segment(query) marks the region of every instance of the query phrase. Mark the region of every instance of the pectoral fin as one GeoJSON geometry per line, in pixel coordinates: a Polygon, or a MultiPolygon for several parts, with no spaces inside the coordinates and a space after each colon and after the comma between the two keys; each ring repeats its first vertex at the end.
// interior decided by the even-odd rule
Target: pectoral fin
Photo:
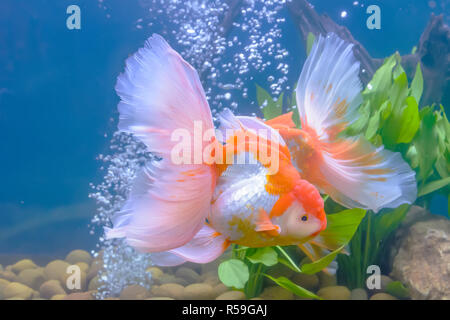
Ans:
{"type": "Polygon", "coordinates": [[[259,232],[263,232],[268,235],[271,236],[278,236],[280,232],[281,231],[279,226],[272,223],[267,212],[263,209],[260,209],[256,220],[255,223],[256,224],[255,231],[259,232]]]}

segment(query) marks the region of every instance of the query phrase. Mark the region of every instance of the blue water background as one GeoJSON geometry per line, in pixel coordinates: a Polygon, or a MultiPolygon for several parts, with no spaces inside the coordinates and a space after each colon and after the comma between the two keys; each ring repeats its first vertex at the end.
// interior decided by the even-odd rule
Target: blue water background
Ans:
{"type": "MultiPolygon", "coordinates": [[[[114,88],[117,75],[122,71],[125,59],[142,45],[145,39],[161,26],[136,28],[136,21],[147,14],[137,0],[104,0],[105,10],[94,0],[1,0],[0,5],[0,129],[1,133],[0,166],[1,170],[0,197],[0,253],[64,253],[76,248],[92,249],[99,235],[89,235],[87,226],[95,210],[95,203],[88,198],[90,182],[98,183],[101,179],[100,164],[95,158],[100,153],[107,152],[109,139],[116,128],[118,114],[116,108],[118,101],[114,88]],[[72,4],[79,5],[82,13],[82,30],[68,30],[66,26],[66,7],[72,4]],[[59,220],[46,223],[48,215],[58,216],[59,220]]],[[[352,1],[317,1],[312,1],[319,13],[326,13],[335,21],[347,27],[374,57],[386,57],[397,50],[402,54],[408,54],[416,44],[432,13],[442,13],[439,0],[434,10],[430,8],[428,1],[389,0],[383,1],[358,1],[366,7],[354,6],[352,1]],[[382,11],[382,30],[367,30],[365,8],[371,4],[378,4],[382,11]],[[349,13],[346,18],[339,17],[344,9],[349,13]]],[[[291,67],[289,82],[293,84],[298,76],[305,58],[304,49],[296,28],[286,13],[287,22],[282,40],[289,50],[291,67]]],[[[254,107],[239,105],[238,110],[243,113],[258,112],[254,107]]],[[[255,74],[255,81],[264,84],[267,74],[255,74]]],[[[441,202],[433,206],[433,211],[446,212],[441,202]]],[[[160,24],[170,28],[170,21],[162,20],[160,24]]],[[[255,91],[249,90],[250,97],[254,97],[255,91]]]]}

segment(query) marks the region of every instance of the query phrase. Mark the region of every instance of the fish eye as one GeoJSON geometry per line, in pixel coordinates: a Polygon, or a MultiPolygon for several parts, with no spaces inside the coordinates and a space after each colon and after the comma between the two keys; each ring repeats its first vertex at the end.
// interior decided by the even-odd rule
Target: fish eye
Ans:
{"type": "Polygon", "coordinates": [[[307,215],[303,215],[301,218],[301,220],[305,222],[305,221],[309,220],[308,219],[307,215]]]}

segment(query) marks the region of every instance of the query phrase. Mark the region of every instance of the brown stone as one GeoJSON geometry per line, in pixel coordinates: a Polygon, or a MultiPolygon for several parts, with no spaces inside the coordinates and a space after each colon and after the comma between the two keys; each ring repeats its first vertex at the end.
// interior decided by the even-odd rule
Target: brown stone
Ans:
{"type": "Polygon", "coordinates": [[[293,300],[294,298],[294,294],[288,290],[278,286],[272,286],[264,289],[260,296],[262,299],[269,300],[293,300]]]}
{"type": "Polygon", "coordinates": [[[40,286],[46,281],[46,278],[44,274],[44,269],[42,268],[37,268],[33,269],[26,269],[20,272],[17,277],[17,281],[26,285],[31,288],[36,289],[34,290],[39,290],[40,286]]]}
{"type": "Polygon", "coordinates": [[[195,283],[197,284],[192,284],[185,287],[184,292],[184,299],[199,300],[210,300],[215,298],[214,295],[214,291],[212,286],[208,284],[204,283],[195,283]]]}
{"type": "Polygon", "coordinates": [[[416,222],[409,227],[401,238],[397,240],[396,244],[399,248],[393,260],[392,276],[402,282],[405,286],[409,288],[412,299],[429,300],[450,300],[450,220],[434,217],[430,217],[428,220],[416,222]]]}
{"type": "Polygon", "coordinates": [[[66,293],[64,289],[58,280],[48,280],[41,285],[39,290],[40,294],[43,298],[49,299],[56,295],[65,295],[66,293]]]}
{"type": "Polygon", "coordinates": [[[74,250],[68,254],[65,260],[70,264],[75,264],[79,262],[83,262],[89,265],[90,265],[93,259],[89,252],[88,252],[84,250],[74,250]]]}
{"type": "Polygon", "coordinates": [[[373,295],[372,295],[370,299],[371,300],[398,300],[397,298],[389,294],[385,293],[377,293],[373,295]]]}
{"type": "Polygon", "coordinates": [[[152,296],[158,297],[170,297],[176,299],[183,299],[184,297],[184,289],[185,289],[182,285],[174,283],[170,283],[166,284],[163,284],[159,286],[156,286],[152,287],[151,292],[152,296]]]}
{"type": "Polygon", "coordinates": [[[32,298],[34,291],[30,288],[29,287],[18,282],[11,282],[3,288],[3,295],[4,299],[17,298],[28,299],[32,298]]]}
{"type": "Polygon", "coordinates": [[[243,292],[239,291],[229,291],[220,295],[215,299],[218,300],[245,300],[246,298],[245,294],[243,292]]]}
{"type": "Polygon", "coordinates": [[[326,300],[350,300],[351,296],[351,292],[350,291],[347,287],[343,286],[329,286],[318,290],[317,295],[326,300]]]}
{"type": "Polygon", "coordinates": [[[80,292],[78,293],[72,293],[64,297],[63,300],[95,300],[92,294],[92,292],[80,292]]]}
{"type": "Polygon", "coordinates": [[[147,298],[149,293],[146,288],[143,287],[139,285],[135,284],[136,285],[131,285],[124,288],[121,293],[120,295],[120,299],[123,300],[143,300],[147,298]]]}
{"type": "Polygon", "coordinates": [[[38,267],[32,260],[28,259],[23,259],[12,265],[11,270],[13,272],[17,274],[18,274],[22,271],[28,269],[33,269],[38,267]]]}

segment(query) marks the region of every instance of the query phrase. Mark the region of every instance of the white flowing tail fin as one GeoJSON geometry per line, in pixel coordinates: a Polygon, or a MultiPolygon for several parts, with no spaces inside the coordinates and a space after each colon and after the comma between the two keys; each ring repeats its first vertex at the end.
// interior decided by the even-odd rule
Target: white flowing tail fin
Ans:
{"type": "Polygon", "coordinates": [[[193,239],[186,244],[178,248],[168,251],[155,253],[151,254],[151,259],[154,265],[163,266],[176,266],[188,261],[196,263],[208,263],[218,258],[228,247],[230,243],[226,237],[220,234],[210,227],[205,224],[195,236],[193,239]]]}
{"type": "Polygon", "coordinates": [[[330,34],[325,37],[319,36],[312,48],[301,73],[296,90],[297,105],[299,112],[302,128],[313,141],[314,152],[307,156],[304,150],[300,147],[303,140],[299,137],[290,139],[288,143],[295,161],[305,179],[314,184],[338,202],[348,207],[359,207],[378,211],[383,208],[397,206],[403,203],[413,203],[417,195],[415,173],[398,153],[375,147],[362,137],[343,138],[338,135],[357,119],[358,114],[357,109],[362,101],[361,93],[362,85],[359,78],[359,63],[353,55],[353,45],[344,41],[334,34],[330,34]]]}
{"type": "Polygon", "coordinates": [[[159,252],[179,247],[190,241],[202,227],[210,209],[210,204],[215,182],[215,173],[212,166],[204,163],[200,154],[200,161],[195,161],[195,152],[202,152],[208,141],[194,141],[196,136],[194,130],[196,124],[203,130],[214,130],[211,113],[196,71],[173,50],[161,36],[153,35],[139,51],[127,60],[125,72],[118,77],[116,90],[121,99],[118,107],[120,114],[119,128],[134,135],[147,145],[149,150],[162,157],[161,161],[151,163],[138,174],[130,195],[122,211],[113,218],[114,228],[106,230],[107,237],[126,237],[129,244],[145,252],[159,252]],[[173,149],[181,144],[189,153],[188,161],[179,163],[172,160],[173,149]],[[180,136],[173,138],[173,133],[177,130],[190,141],[176,141],[180,136]],[[196,144],[198,149],[193,150],[196,144]]]}

